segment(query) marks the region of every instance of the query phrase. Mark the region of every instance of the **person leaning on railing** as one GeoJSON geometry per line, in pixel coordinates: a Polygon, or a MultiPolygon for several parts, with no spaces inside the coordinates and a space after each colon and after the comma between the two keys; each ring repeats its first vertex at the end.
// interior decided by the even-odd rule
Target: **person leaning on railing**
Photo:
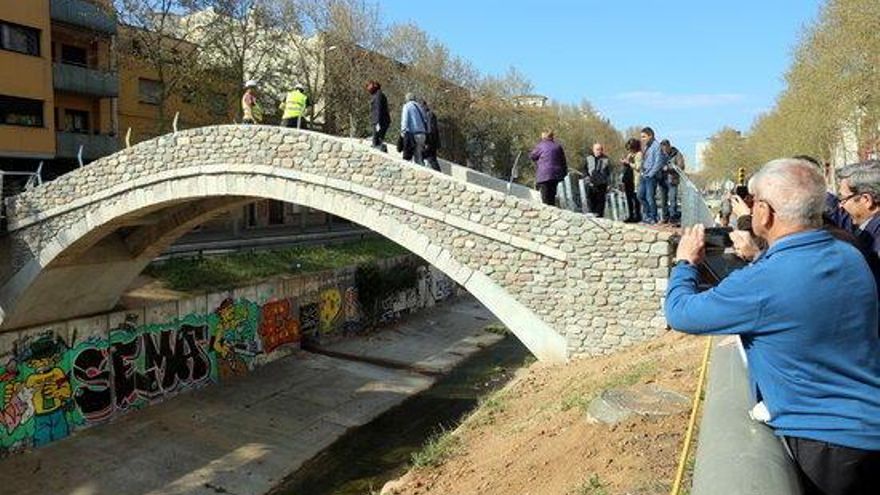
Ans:
{"type": "Polygon", "coordinates": [[[863,256],[851,245],[837,239],[822,226],[826,186],[816,168],[804,160],[784,159],[767,163],[753,179],[754,201],[751,220],[754,233],[767,241],[769,247],[753,263],[732,273],[714,288],[698,293],[699,274],[696,266],[704,257],[704,233],[702,224],[684,232],[676,254],[676,264],[670,275],[664,310],[669,325],[676,330],[693,334],[739,334],[746,352],[754,400],[764,402],[767,412],[766,422],[784,442],[798,468],[806,494],[876,494],[880,483],[880,340],[877,335],[878,321],[877,287],[863,256]]]}

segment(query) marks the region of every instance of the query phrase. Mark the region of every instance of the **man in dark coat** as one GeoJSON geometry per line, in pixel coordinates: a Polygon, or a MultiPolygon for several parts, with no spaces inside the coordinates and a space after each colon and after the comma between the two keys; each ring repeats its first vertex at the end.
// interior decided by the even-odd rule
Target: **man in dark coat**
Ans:
{"type": "Polygon", "coordinates": [[[611,179],[611,160],[604,152],[604,146],[600,143],[595,143],[592,148],[592,153],[586,157],[584,165],[584,175],[589,184],[588,203],[590,211],[599,217],[604,217],[607,190],[611,179]]]}
{"type": "Polygon", "coordinates": [[[384,140],[391,121],[387,98],[381,90],[381,84],[375,81],[370,81],[367,86],[368,92],[372,95],[371,100],[371,123],[373,132],[372,143],[372,147],[386,151],[384,140]]]}
{"type": "Polygon", "coordinates": [[[540,141],[529,155],[531,160],[536,162],[536,185],[541,194],[542,203],[555,206],[558,183],[567,175],[567,163],[564,151],[560,145],[554,141],[554,131],[547,130],[542,133],[540,141]]]}
{"type": "Polygon", "coordinates": [[[437,152],[440,148],[440,135],[438,125],[438,120],[435,114],[430,108],[425,100],[421,100],[421,104],[423,108],[428,126],[428,132],[426,138],[426,145],[423,154],[424,162],[434,170],[439,172],[441,169],[438,161],[437,152]]]}

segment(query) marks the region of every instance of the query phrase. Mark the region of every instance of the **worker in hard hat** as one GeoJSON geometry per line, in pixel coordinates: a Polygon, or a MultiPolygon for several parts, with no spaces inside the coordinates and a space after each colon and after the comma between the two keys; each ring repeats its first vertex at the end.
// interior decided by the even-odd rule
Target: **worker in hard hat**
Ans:
{"type": "Polygon", "coordinates": [[[302,84],[297,83],[292,91],[288,92],[284,101],[280,106],[283,112],[281,126],[285,127],[306,128],[306,124],[303,117],[305,110],[310,104],[307,96],[304,92],[304,88],[302,84]]]}
{"type": "Polygon", "coordinates": [[[258,102],[257,96],[257,81],[253,80],[248,80],[244,86],[245,90],[241,100],[242,112],[243,117],[242,122],[245,124],[261,124],[263,117],[263,112],[261,107],[258,102]]]}

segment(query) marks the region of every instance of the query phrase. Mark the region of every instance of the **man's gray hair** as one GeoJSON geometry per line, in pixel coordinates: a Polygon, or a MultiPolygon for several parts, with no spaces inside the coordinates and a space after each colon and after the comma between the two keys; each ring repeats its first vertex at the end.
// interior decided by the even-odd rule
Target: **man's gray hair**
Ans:
{"type": "Polygon", "coordinates": [[[826,186],[823,178],[814,165],[803,159],[785,158],[771,161],[763,166],[753,178],[756,200],[765,200],[773,209],[777,218],[784,222],[805,227],[821,227],[823,221],[822,217],[825,207],[826,186]]]}
{"type": "Polygon", "coordinates": [[[862,162],[846,165],[837,172],[838,179],[847,180],[848,185],[852,193],[865,194],[870,195],[876,204],[880,204],[880,161],[876,160],[870,160],[862,162]]]}
{"type": "Polygon", "coordinates": [[[416,95],[412,92],[407,92],[405,95],[405,101],[413,101],[416,99],[416,95]]]}

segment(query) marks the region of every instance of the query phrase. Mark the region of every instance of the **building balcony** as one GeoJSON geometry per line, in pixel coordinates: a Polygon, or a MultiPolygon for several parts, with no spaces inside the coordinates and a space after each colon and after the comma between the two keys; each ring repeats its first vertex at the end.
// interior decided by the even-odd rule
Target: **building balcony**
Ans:
{"type": "Polygon", "coordinates": [[[116,136],[103,135],[98,134],[94,135],[90,134],[70,132],[56,132],[56,141],[57,149],[56,156],[59,158],[76,158],[81,145],[83,150],[82,156],[83,160],[92,160],[106,156],[116,152],[119,148],[118,141],[116,136]]]}
{"type": "Polygon", "coordinates": [[[95,4],[85,0],[51,0],[50,14],[52,20],[75,26],[86,28],[95,31],[111,35],[117,34],[117,21],[114,14],[95,4]]]}
{"type": "Polygon", "coordinates": [[[119,90],[119,78],[117,72],[102,71],[64,63],[53,63],[53,72],[54,86],[56,90],[102,97],[117,97],[119,90]]]}

